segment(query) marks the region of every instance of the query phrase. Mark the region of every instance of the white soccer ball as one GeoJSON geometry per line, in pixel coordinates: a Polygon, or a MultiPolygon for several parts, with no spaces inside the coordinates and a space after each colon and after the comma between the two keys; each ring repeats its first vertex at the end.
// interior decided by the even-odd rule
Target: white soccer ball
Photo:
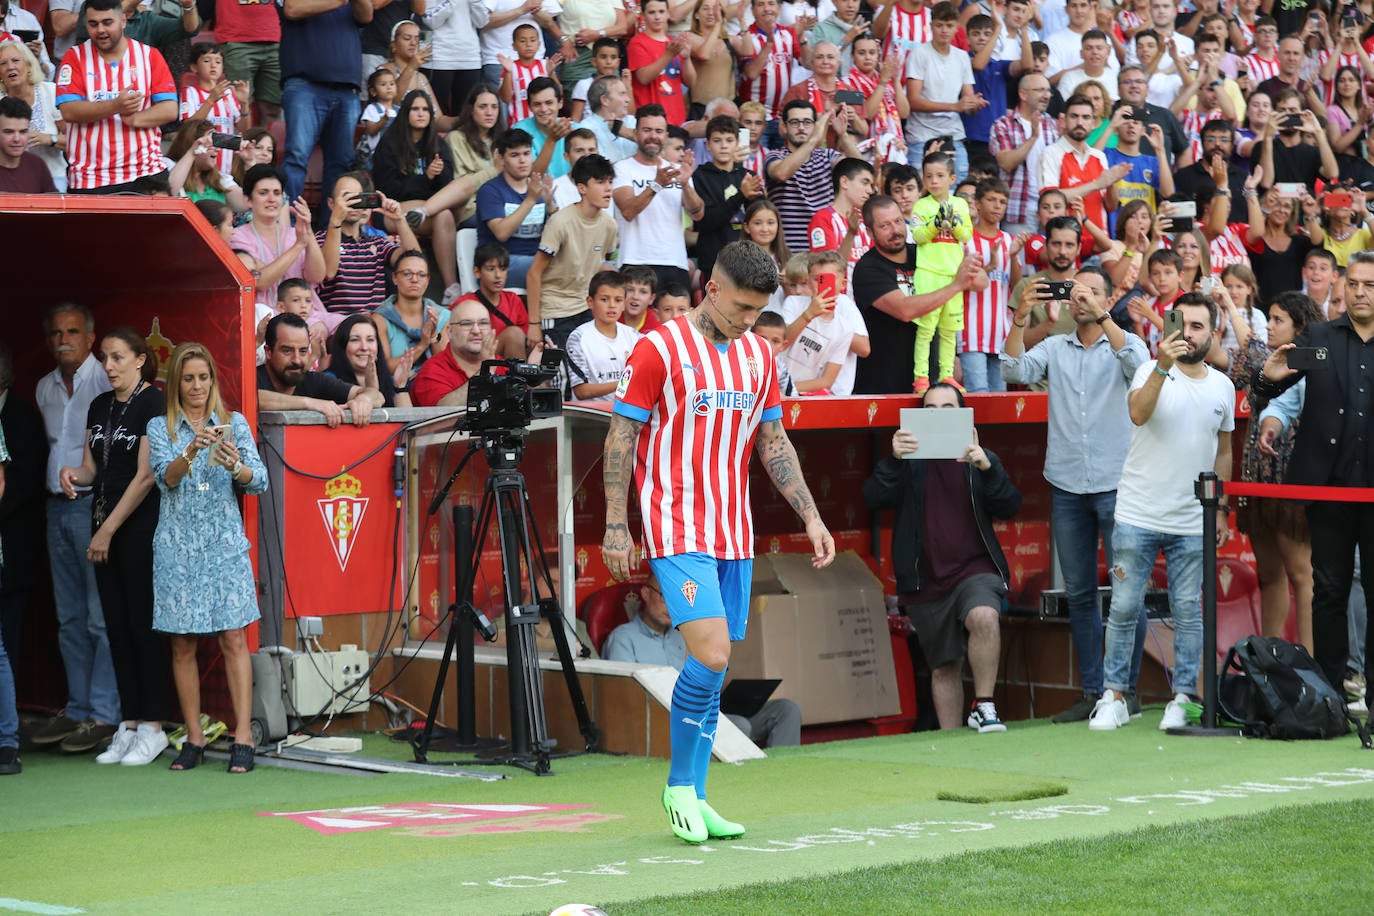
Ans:
{"type": "Polygon", "coordinates": [[[550,916],[607,916],[604,910],[594,905],[575,903],[570,903],[558,907],[550,913],[550,916]]]}

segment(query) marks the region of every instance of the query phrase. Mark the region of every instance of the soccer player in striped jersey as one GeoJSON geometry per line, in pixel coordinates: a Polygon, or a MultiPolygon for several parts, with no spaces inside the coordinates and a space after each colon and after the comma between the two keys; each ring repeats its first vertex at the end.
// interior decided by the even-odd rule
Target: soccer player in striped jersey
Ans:
{"type": "Polygon", "coordinates": [[[1000,229],[1010,192],[1002,179],[988,178],[978,182],[975,194],[975,221],[969,247],[980,259],[989,282],[982,291],[971,288],[965,292],[964,349],[959,355],[963,370],[963,384],[969,393],[1007,390],[1001,375],[999,355],[1010,329],[1010,290],[1020,281],[1020,264],[1018,256],[1029,236],[1025,232],[1014,236],[1000,229]]]}
{"type": "Polygon", "coordinates": [[[672,621],[684,639],[688,656],[674,687],[670,718],[671,762],[662,801],[675,835],[690,843],[741,836],[746,828],[722,817],[706,802],[706,779],[719,713],[719,700],[732,641],[745,637],[754,542],[748,485],[750,452],[756,452],[773,484],[803,519],[817,569],[834,561],[834,542],[803,479],[797,456],[783,428],[778,381],[771,346],[751,330],[778,285],[777,268],[768,252],[750,242],[735,242],[720,251],[702,301],[686,315],[648,333],[635,348],[618,386],[604,454],[604,477],[607,520],[602,555],[614,579],[627,580],[633,540],[628,525],[627,488],[634,477],[643,525],[643,552],[657,578],[672,621]]]}
{"type": "Polygon", "coordinates": [[[73,193],[141,193],[149,190],[150,180],[168,171],[161,149],[161,126],[177,119],[176,85],[162,55],[154,48],[124,37],[126,18],[120,0],[88,0],[85,15],[90,39],[70,49],[62,60],[55,86],[56,102],[68,129],[67,147],[69,188],[73,193]]]}

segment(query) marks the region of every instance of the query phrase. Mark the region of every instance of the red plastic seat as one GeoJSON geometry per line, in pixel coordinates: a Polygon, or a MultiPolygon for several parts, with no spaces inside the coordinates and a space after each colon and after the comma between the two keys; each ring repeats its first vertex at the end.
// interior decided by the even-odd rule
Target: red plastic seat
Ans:
{"type": "Polygon", "coordinates": [[[589,638],[599,654],[606,639],[614,629],[630,620],[641,606],[640,585],[629,583],[619,583],[599,590],[588,597],[581,607],[579,615],[586,625],[589,638]]]}
{"type": "Polygon", "coordinates": [[[1261,632],[1262,624],[1258,577],[1253,567],[1235,557],[1218,557],[1217,564],[1216,644],[1219,661],[1224,659],[1227,652],[1239,639],[1261,632]]]}

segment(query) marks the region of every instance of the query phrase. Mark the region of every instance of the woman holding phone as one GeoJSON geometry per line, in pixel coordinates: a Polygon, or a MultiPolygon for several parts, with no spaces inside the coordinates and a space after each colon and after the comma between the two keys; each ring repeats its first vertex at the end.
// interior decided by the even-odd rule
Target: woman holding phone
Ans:
{"type": "Polygon", "coordinates": [[[188,735],[171,770],[190,770],[202,762],[206,743],[200,717],[200,677],[196,657],[200,636],[215,634],[223,656],[234,715],[234,734],[228,773],[246,773],[254,768],[254,744],[251,736],[252,672],[244,629],[260,618],[246,538],[235,494],[259,494],[267,490],[267,474],[255,448],[249,426],[241,414],[229,411],[222,401],[215,364],[207,348],[198,343],[182,343],[173,351],[167,374],[168,399],[166,417],[147,426],[151,471],[162,494],[163,508],[153,542],[154,628],[171,636],[173,675],[188,735]]]}
{"type": "Polygon", "coordinates": [[[153,490],[146,428],[165,412],[163,395],[154,385],[158,363],[140,332],[120,326],[104,334],[99,353],[111,390],[94,398],[88,410],[86,443],[81,466],[61,468],[58,482],[69,499],[75,499],[78,488],[92,488],[92,535],[87,559],[93,564],[124,718],[108,746],[96,759],[99,764],[145,765],[155,759],[169,743],[161,725],[169,706],[165,687],[168,658],[166,644],[153,627],[153,535],[159,519],[159,496],[153,490]]]}

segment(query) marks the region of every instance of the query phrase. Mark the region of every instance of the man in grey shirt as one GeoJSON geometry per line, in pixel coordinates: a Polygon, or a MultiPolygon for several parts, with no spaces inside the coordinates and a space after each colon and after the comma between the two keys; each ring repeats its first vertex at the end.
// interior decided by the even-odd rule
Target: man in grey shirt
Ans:
{"type": "MultiPolygon", "coordinates": [[[[1048,380],[1048,438],[1043,476],[1052,486],[1052,534],[1064,579],[1072,635],[1085,696],[1052,718],[1055,723],[1086,721],[1103,689],[1103,624],[1098,592],[1098,537],[1111,567],[1111,541],[1117,489],[1129,442],[1131,425],[1127,404],[1128,389],[1137,369],[1150,358],[1143,340],[1119,327],[1110,317],[1108,295],[1112,283],[1101,268],[1083,268],[1073,278],[1069,309],[1076,325],[1075,333],[1047,337],[1027,352],[1022,335],[1032,307],[1051,299],[1043,280],[1021,297],[1000,361],[1005,381],[1026,384],[1048,380]]],[[[1130,671],[1131,713],[1138,716],[1139,704],[1134,695],[1139,662],[1130,671]]],[[[1136,631],[1137,647],[1144,640],[1147,619],[1142,611],[1136,631]]]]}

